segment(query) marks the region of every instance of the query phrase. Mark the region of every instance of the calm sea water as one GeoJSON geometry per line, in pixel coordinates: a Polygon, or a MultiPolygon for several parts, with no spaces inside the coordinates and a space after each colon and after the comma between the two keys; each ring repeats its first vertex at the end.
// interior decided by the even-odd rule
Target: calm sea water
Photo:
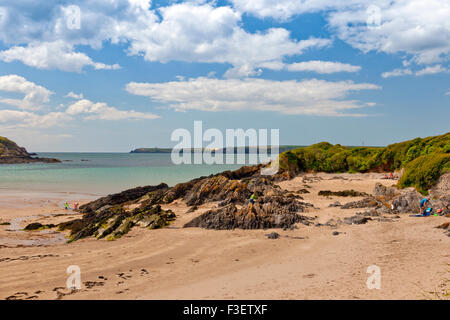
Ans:
{"type": "Polygon", "coordinates": [[[173,165],[169,154],[141,154],[119,153],[38,153],[39,157],[57,158],[64,162],[53,164],[40,163],[9,165],[0,165],[0,189],[17,190],[88,193],[103,195],[114,192],[119,192],[132,187],[158,184],[162,182],[172,185],[198,177],[229,170],[236,170],[243,165],[184,165],[173,165]]]}

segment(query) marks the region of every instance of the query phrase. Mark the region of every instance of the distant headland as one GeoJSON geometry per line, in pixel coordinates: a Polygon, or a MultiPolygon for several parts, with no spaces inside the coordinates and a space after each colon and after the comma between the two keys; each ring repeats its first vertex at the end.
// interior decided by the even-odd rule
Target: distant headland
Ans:
{"type": "MultiPolygon", "coordinates": [[[[233,150],[234,154],[243,153],[247,154],[254,153],[258,153],[258,151],[266,151],[271,154],[272,148],[271,146],[265,147],[251,147],[247,146],[245,147],[234,147],[233,150]]],[[[130,153],[171,153],[172,151],[178,149],[166,148],[159,148],[155,147],[153,148],[138,148],[131,151],[130,153]]],[[[218,152],[226,153],[227,149],[225,148],[218,149],[198,148],[190,148],[186,149],[181,149],[178,151],[182,152],[184,151],[193,153],[209,151],[213,153],[218,152]]],[[[282,145],[278,147],[278,152],[280,153],[302,147],[304,147],[299,145],[282,145]]]]}
{"type": "Polygon", "coordinates": [[[14,142],[5,137],[0,136],[0,164],[6,164],[29,163],[33,162],[56,163],[61,162],[60,160],[52,158],[45,158],[33,157],[37,154],[28,152],[25,148],[19,146],[14,142]]]}

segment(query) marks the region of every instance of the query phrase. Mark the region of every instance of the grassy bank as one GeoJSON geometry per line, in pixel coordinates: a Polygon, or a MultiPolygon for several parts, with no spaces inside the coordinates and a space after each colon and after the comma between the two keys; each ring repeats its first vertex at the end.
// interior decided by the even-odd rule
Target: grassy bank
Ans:
{"type": "Polygon", "coordinates": [[[285,152],[280,155],[280,168],[296,173],[304,171],[329,172],[383,172],[404,169],[404,173],[398,184],[400,188],[414,186],[419,192],[426,194],[442,174],[450,171],[450,132],[442,135],[423,138],[419,138],[382,147],[346,147],[338,144],[334,145],[324,142],[301,148],[296,149],[285,152]]]}

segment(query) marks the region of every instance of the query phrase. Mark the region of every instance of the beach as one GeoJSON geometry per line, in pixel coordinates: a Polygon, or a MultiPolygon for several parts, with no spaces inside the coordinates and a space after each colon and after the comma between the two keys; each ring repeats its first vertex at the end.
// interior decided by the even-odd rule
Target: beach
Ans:
{"type": "Polygon", "coordinates": [[[331,219],[341,219],[357,214],[361,209],[341,209],[330,205],[338,201],[342,204],[363,199],[363,197],[318,196],[318,191],[325,190],[337,191],[350,189],[370,194],[378,182],[388,187],[397,181],[385,179],[382,173],[348,174],[304,173],[293,179],[279,182],[281,188],[289,191],[308,189],[301,197],[314,205],[301,214],[315,219],[312,225],[296,224],[293,229],[225,230],[212,230],[200,228],[183,228],[184,224],[218,204],[213,202],[202,203],[195,212],[187,213],[189,207],[180,199],[161,206],[165,210],[173,210],[177,219],[167,227],[155,230],[136,227],[119,239],[112,241],[85,238],[67,244],[60,236],[68,236],[67,232],[60,233],[54,229],[35,231],[21,231],[28,223],[56,224],[76,218],[82,214],[63,209],[62,204],[67,200],[72,208],[74,202],[83,204],[99,197],[93,194],[0,190],[0,222],[13,223],[20,226],[10,230],[12,225],[0,225],[0,299],[445,299],[449,290],[450,268],[449,238],[443,230],[435,228],[448,220],[446,216],[414,217],[404,214],[384,220],[373,219],[364,224],[341,224],[336,227],[325,225],[331,219]],[[67,268],[74,265],[80,267],[82,287],[78,290],[67,289],[66,282],[68,277],[67,268]],[[372,266],[379,267],[381,277],[380,288],[368,289],[367,280],[371,275],[367,269],[372,266]],[[276,239],[269,239],[266,235],[274,231],[280,236],[276,239]]]}

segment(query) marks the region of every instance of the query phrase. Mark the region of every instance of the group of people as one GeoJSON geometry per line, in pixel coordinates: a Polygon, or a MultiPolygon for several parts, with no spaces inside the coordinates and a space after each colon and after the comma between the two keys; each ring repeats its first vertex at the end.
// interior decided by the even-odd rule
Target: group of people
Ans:
{"type": "MultiPolygon", "coordinates": [[[[69,205],[68,202],[65,202],[64,205],[64,209],[67,210],[69,209],[69,205]]],[[[74,203],[74,206],[73,211],[78,211],[78,203],[74,203]]]]}
{"type": "Polygon", "coordinates": [[[430,198],[426,197],[427,198],[422,198],[419,203],[419,213],[412,216],[421,217],[427,217],[432,215],[437,216],[442,214],[444,209],[448,210],[448,208],[441,208],[437,209],[435,213],[433,215],[433,208],[431,204],[430,198]]]}
{"type": "Polygon", "coordinates": [[[389,179],[394,180],[398,178],[395,176],[394,175],[391,171],[389,175],[385,174],[383,178],[384,179],[389,179]]]}

